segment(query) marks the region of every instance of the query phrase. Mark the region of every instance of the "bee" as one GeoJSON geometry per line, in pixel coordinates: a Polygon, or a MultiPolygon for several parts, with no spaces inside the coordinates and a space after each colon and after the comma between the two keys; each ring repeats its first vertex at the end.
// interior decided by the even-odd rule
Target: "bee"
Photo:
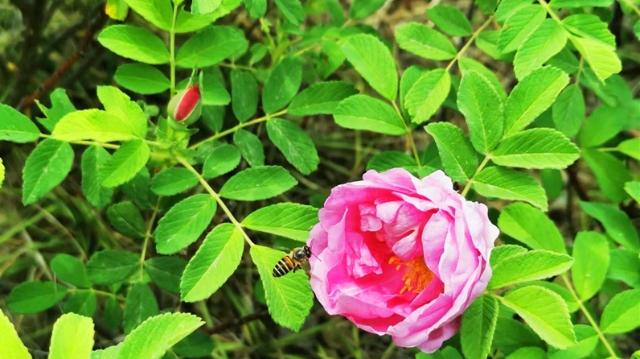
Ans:
{"type": "Polygon", "coordinates": [[[294,274],[296,270],[301,268],[302,264],[306,262],[311,256],[311,251],[309,246],[305,245],[305,246],[292,249],[289,254],[282,258],[275,266],[273,270],[273,276],[278,277],[282,276],[288,273],[293,270],[294,274]]]}

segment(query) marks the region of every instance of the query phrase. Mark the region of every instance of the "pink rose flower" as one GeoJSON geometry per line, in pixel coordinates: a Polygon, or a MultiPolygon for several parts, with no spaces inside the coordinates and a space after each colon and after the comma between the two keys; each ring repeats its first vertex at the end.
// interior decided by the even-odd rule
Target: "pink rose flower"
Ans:
{"type": "Polygon", "coordinates": [[[319,222],[312,230],[308,243],[314,255],[310,258],[311,286],[317,298],[329,314],[345,316],[358,327],[371,333],[391,335],[395,344],[404,347],[416,347],[425,352],[433,352],[458,331],[461,313],[485,290],[492,273],[489,263],[489,256],[500,230],[488,220],[486,205],[468,201],[453,189],[452,181],[440,170],[420,180],[405,170],[398,168],[381,173],[371,170],[364,174],[362,181],[353,182],[335,187],[319,213],[319,222]]]}

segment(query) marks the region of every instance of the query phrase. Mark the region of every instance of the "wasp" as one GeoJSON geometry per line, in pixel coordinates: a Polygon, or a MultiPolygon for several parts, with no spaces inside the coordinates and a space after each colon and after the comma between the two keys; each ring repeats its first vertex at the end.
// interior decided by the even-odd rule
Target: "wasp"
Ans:
{"type": "Polygon", "coordinates": [[[273,270],[273,276],[278,277],[282,276],[288,273],[293,270],[294,274],[296,270],[301,268],[302,264],[306,262],[311,256],[311,251],[309,246],[305,245],[305,246],[292,249],[289,254],[283,257],[275,266],[273,270]]]}

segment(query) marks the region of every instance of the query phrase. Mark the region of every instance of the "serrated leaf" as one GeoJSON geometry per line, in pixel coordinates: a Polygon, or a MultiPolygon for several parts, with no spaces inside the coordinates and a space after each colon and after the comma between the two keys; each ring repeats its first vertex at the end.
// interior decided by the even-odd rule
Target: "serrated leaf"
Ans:
{"type": "Polygon", "coordinates": [[[542,287],[548,289],[561,296],[566,303],[570,313],[574,313],[580,309],[579,303],[579,299],[576,299],[572,293],[565,287],[555,282],[545,281],[534,281],[516,285],[516,287],[529,286],[537,286],[542,287]]]}
{"type": "Polygon", "coordinates": [[[98,86],[97,91],[97,96],[104,107],[106,112],[117,116],[130,126],[131,132],[135,137],[144,138],[147,132],[147,118],[142,109],[137,103],[131,101],[129,97],[116,87],[110,86],[98,86]]]}
{"type": "Polygon", "coordinates": [[[258,85],[254,76],[250,72],[240,70],[235,68],[231,70],[230,76],[232,103],[232,110],[239,122],[244,122],[253,117],[257,111],[258,101],[258,85]]]}
{"type": "Polygon", "coordinates": [[[161,71],[154,67],[145,64],[135,63],[123,64],[118,67],[114,75],[114,79],[118,84],[127,89],[140,94],[155,94],[165,92],[170,86],[170,81],[161,71]]]}
{"type": "Polygon", "coordinates": [[[351,63],[356,70],[367,82],[370,86],[385,98],[391,101],[395,101],[398,90],[398,76],[395,62],[388,49],[382,42],[372,35],[364,34],[347,37],[340,47],[347,60],[351,63]]]}
{"type": "Polygon", "coordinates": [[[452,36],[462,37],[470,35],[473,31],[470,22],[462,11],[455,7],[441,4],[438,4],[426,10],[427,15],[432,22],[444,32],[452,36]]]}
{"type": "Polygon", "coordinates": [[[179,167],[170,167],[161,171],[152,178],[151,183],[151,190],[158,195],[165,196],[169,196],[184,192],[193,187],[198,183],[198,177],[188,169],[179,167]]]}
{"type": "Polygon", "coordinates": [[[303,242],[309,238],[309,233],[311,229],[318,221],[318,209],[314,207],[293,203],[280,203],[258,209],[250,214],[242,221],[242,225],[249,229],[257,231],[269,233],[303,242]]]}
{"type": "Polygon", "coordinates": [[[494,289],[525,282],[549,278],[564,273],[572,266],[574,259],[567,255],[545,250],[533,250],[527,252],[516,254],[501,261],[493,268],[493,274],[487,289],[494,289]]]}
{"type": "Polygon", "coordinates": [[[181,67],[186,68],[202,68],[212,66],[234,55],[238,50],[248,47],[248,42],[245,37],[243,32],[236,28],[229,26],[209,26],[193,36],[182,45],[177,52],[176,59],[176,64],[181,67]]]}
{"type": "Polygon", "coordinates": [[[384,172],[393,168],[399,167],[407,169],[410,172],[414,173],[419,169],[415,159],[410,155],[406,153],[398,151],[382,151],[371,158],[367,164],[366,170],[370,170],[373,169],[379,172],[384,172]]]}
{"type": "Polygon", "coordinates": [[[149,286],[143,283],[137,283],[132,286],[125,300],[125,306],[123,314],[123,328],[126,335],[147,319],[155,315],[159,314],[159,309],[157,301],[154,294],[149,287],[149,286]]]}
{"type": "Polygon", "coordinates": [[[294,97],[297,93],[302,81],[302,63],[298,60],[292,57],[288,57],[282,60],[271,72],[269,76],[265,81],[264,88],[262,94],[262,103],[264,110],[267,114],[273,113],[285,107],[294,97]]]}
{"type": "Polygon", "coordinates": [[[496,91],[500,98],[500,102],[504,104],[507,98],[506,92],[502,84],[495,73],[487,68],[481,63],[475,60],[470,58],[463,57],[459,59],[459,65],[461,70],[463,74],[468,71],[474,71],[484,77],[487,81],[491,83],[492,89],[496,91]]]}
{"type": "MultiPolygon", "coordinates": [[[[499,317],[494,337],[494,346],[506,354],[511,353],[524,346],[535,346],[542,347],[544,344],[539,337],[535,334],[531,328],[520,321],[510,318],[499,317]]],[[[508,310],[511,314],[513,312],[503,305],[501,308],[501,314],[502,313],[508,310]]]]}
{"type": "MultiPolygon", "coordinates": [[[[206,27],[213,23],[217,19],[229,13],[238,7],[242,2],[242,0],[223,0],[222,4],[213,12],[205,15],[193,14],[182,9],[178,10],[178,15],[176,20],[175,29],[176,33],[184,33],[197,31],[206,27]]],[[[171,31],[171,19],[170,17],[169,28],[164,30],[171,31]]],[[[132,2],[132,0],[125,0],[129,2],[132,2]]],[[[142,0],[143,2],[147,2],[147,0],[142,0]]],[[[137,1],[141,0],[133,0],[137,1]]]]}
{"type": "Polygon", "coordinates": [[[603,194],[610,200],[615,203],[619,203],[627,199],[628,195],[624,190],[624,184],[633,179],[625,164],[620,160],[611,154],[594,149],[582,149],[581,153],[584,160],[595,175],[598,183],[603,194]]]}
{"type": "Polygon", "coordinates": [[[79,259],[65,253],[59,253],[51,260],[50,265],[51,269],[58,279],[64,281],[77,287],[86,288],[90,288],[91,284],[89,280],[86,267],[79,259]]]}
{"type": "Polygon", "coordinates": [[[534,70],[541,66],[565,47],[567,40],[567,34],[555,19],[546,19],[535,32],[530,35],[518,49],[514,59],[514,70],[517,79],[521,79],[525,77],[534,70]]]}
{"type": "Polygon", "coordinates": [[[107,210],[107,218],[115,230],[126,236],[133,238],[143,238],[146,232],[145,223],[141,213],[135,206],[134,204],[129,201],[123,201],[110,206],[107,210]]]}
{"type": "Polygon", "coordinates": [[[144,63],[151,64],[163,64],[169,62],[170,56],[169,50],[161,39],[150,31],[144,28],[128,25],[119,24],[121,25],[112,25],[107,27],[101,31],[97,38],[101,45],[120,56],[144,63]]]}
{"type": "Polygon", "coordinates": [[[43,118],[37,117],[38,122],[51,132],[62,117],[72,112],[76,111],[76,109],[69,99],[65,89],[60,88],[56,88],[50,95],[51,108],[47,108],[36,99],[36,103],[41,111],[47,118],[43,118]]]}
{"type": "Polygon", "coordinates": [[[296,185],[297,181],[283,168],[279,166],[260,166],[246,169],[232,176],[222,187],[219,192],[219,195],[224,198],[237,200],[252,201],[270,198],[278,195],[287,191],[296,185]]]}
{"type": "Polygon", "coordinates": [[[446,60],[454,58],[457,52],[452,43],[443,35],[437,31],[425,25],[414,22],[399,25],[396,29],[395,37],[400,48],[407,51],[424,58],[434,60],[446,60]]]}
{"type": "Polygon", "coordinates": [[[189,334],[194,331],[204,323],[201,319],[194,315],[186,313],[165,313],[148,319],[141,324],[126,337],[122,345],[118,359],[159,359],[171,347],[189,334]]]}
{"type": "Polygon", "coordinates": [[[547,199],[544,190],[534,178],[525,173],[502,167],[495,166],[483,169],[473,180],[474,189],[480,194],[486,197],[513,200],[525,201],[545,211],[548,209],[547,199]]]}
{"type": "Polygon", "coordinates": [[[200,80],[201,99],[204,106],[223,106],[227,105],[232,101],[229,93],[225,86],[224,79],[219,67],[209,67],[202,71],[202,76],[200,80]]]}
{"type": "Polygon", "coordinates": [[[144,142],[140,140],[133,140],[123,143],[116,151],[109,160],[105,162],[103,166],[99,169],[98,177],[102,186],[109,188],[118,186],[130,180],[145,166],[150,155],[150,150],[148,145],[144,142]]]}
{"type": "Polygon", "coordinates": [[[594,6],[603,7],[607,7],[611,5],[615,0],[550,0],[549,6],[553,8],[564,8],[583,7],[594,6]]]}
{"type": "Polygon", "coordinates": [[[240,151],[243,157],[251,167],[263,166],[265,158],[264,151],[261,140],[254,134],[245,130],[239,130],[234,133],[233,141],[240,151]]]}
{"type": "Polygon", "coordinates": [[[542,113],[549,108],[560,92],[569,83],[569,78],[567,74],[556,68],[549,66],[545,66],[532,72],[518,83],[511,92],[507,100],[505,110],[505,137],[512,135],[523,129],[542,113]]]}
{"type": "Polygon", "coordinates": [[[392,135],[400,135],[405,134],[407,130],[401,117],[395,112],[393,108],[384,101],[365,95],[354,95],[343,100],[335,110],[333,114],[336,123],[343,128],[365,130],[392,135]]]}
{"type": "Polygon", "coordinates": [[[351,4],[349,11],[349,17],[354,20],[363,19],[374,13],[384,5],[385,0],[354,0],[351,4]]]}
{"type": "Polygon", "coordinates": [[[93,140],[99,142],[127,141],[141,137],[136,134],[139,130],[133,121],[130,121],[125,117],[118,116],[112,113],[96,109],[90,109],[73,112],[65,116],[61,119],[53,130],[52,137],[64,141],[93,140]]]}
{"type": "Polygon", "coordinates": [[[613,74],[619,73],[622,68],[621,62],[614,50],[602,43],[586,38],[582,38],[570,35],[569,39],[587,62],[599,80],[604,81],[613,74]]]}
{"type": "Polygon", "coordinates": [[[26,161],[23,171],[23,183],[22,201],[25,206],[36,202],[65,179],[72,167],[74,154],[70,144],[50,138],[41,142],[29,156],[26,161]]]}
{"type": "Polygon", "coordinates": [[[100,285],[105,285],[112,284],[124,281],[136,272],[140,265],[139,258],[134,254],[129,252],[112,250],[104,250],[93,254],[91,258],[87,263],[87,267],[89,278],[93,284],[100,285]]]}
{"type": "Polygon", "coordinates": [[[91,318],[71,313],[63,315],[54,323],[52,333],[49,354],[49,359],[89,358],[94,342],[94,324],[91,318]]]}
{"type": "Polygon", "coordinates": [[[425,73],[411,86],[404,99],[404,106],[412,118],[412,122],[418,124],[425,122],[431,118],[437,111],[445,100],[451,89],[451,79],[448,71],[441,69],[436,69],[425,73]]]}
{"type": "Polygon", "coordinates": [[[174,294],[179,294],[180,279],[188,262],[180,258],[169,256],[158,256],[145,261],[145,270],[151,279],[157,286],[174,294]]]}
{"type": "Polygon", "coordinates": [[[276,5],[284,17],[295,26],[299,26],[304,20],[305,13],[300,0],[275,0],[276,5]]]}
{"type": "Polygon", "coordinates": [[[122,310],[120,306],[119,300],[114,296],[110,296],[106,300],[103,311],[103,315],[106,326],[112,330],[116,330],[119,329],[122,321],[122,310]]]}
{"type": "Polygon", "coordinates": [[[497,46],[501,53],[505,54],[517,50],[536,30],[542,23],[546,16],[546,11],[541,5],[529,5],[520,8],[511,15],[505,22],[498,39],[497,46]]]}
{"type": "Polygon", "coordinates": [[[198,194],[189,197],[181,201],[172,207],[159,221],[154,236],[156,243],[157,252],[163,254],[172,254],[186,247],[198,239],[198,238],[210,223],[217,209],[217,202],[210,194],[198,194]]]}
{"type": "Polygon", "coordinates": [[[228,222],[217,226],[209,233],[196,253],[190,260],[185,269],[180,282],[180,291],[181,299],[186,302],[193,302],[206,299],[218,290],[234,272],[240,263],[244,247],[244,242],[241,230],[228,222]]]}
{"type": "Polygon", "coordinates": [[[81,162],[82,177],[81,188],[87,200],[96,207],[102,208],[110,202],[114,191],[112,188],[107,188],[101,185],[98,178],[99,174],[99,168],[103,166],[112,156],[102,147],[96,145],[92,145],[87,148],[83,154],[81,162]]]}
{"type": "Polygon", "coordinates": [[[492,151],[501,139],[503,133],[504,115],[504,105],[502,99],[497,91],[493,89],[492,84],[482,75],[474,71],[465,71],[462,78],[458,92],[457,105],[464,116],[468,126],[472,144],[477,151],[483,154],[486,154],[492,151]]]}
{"type": "Polygon", "coordinates": [[[267,0],[242,0],[248,12],[250,17],[256,19],[263,17],[266,13],[267,7],[267,0]]]}
{"type": "Polygon", "coordinates": [[[80,291],[71,294],[71,295],[64,305],[63,310],[64,313],[74,313],[90,318],[92,318],[95,313],[97,306],[97,297],[95,292],[91,291],[80,291]]]}
{"type": "Polygon", "coordinates": [[[577,160],[580,155],[579,149],[566,137],[561,133],[555,130],[547,128],[535,128],[517,133],[503,140],[495,150],[492,155],[493,162],[499,165],[510,167],[533,168],[541,169],[544,168],[552,168],[561,169],[565,168],[577,160]]]}
{"type": "Polygon", "coordinates": [[[52,307],[65,297],[68,292],[67,288],[61,285],[52,282],[28,281],[19,284],[12,288],[6,300],[7,306],[11,311],[17,314],[32,314],[40,312],[52,307]]]}
{"type": "Polygon", "coordinates": [[[18,335],[15,328],[5,314],[0,309],[0,335],[3,339],[3,344],[0,348],[0,358],[7,359],[31,359],[32,357],[25,345],[23,344],[18,335]]]}
{"type": "Polygon", "coordinates": [[[266,125],[267,133],[269,138],[291,164],[304,175],[308,175],[317,169],[319,162],[318,154],[314,144],[309,135],[293,122],[276,118],[268,120],[266,125]]]}
{"type": "Polygon", "coordinates": [[[524,203],[512,203],[503,209],[498,220],[498,226],[502,232],[534,249],[545,249],[565,254],[567,253],[563,238],[555,224],[540,210],[524,203]]]}
{"type": "Polygon", "coordinates": [[[490,265],[492,269],[498,264],[504,260],[513,256],[527,252],[527,249],[521,246],[517,245],[504,244],[494,248],[491,254],[490,261],[490,265]]]}
{"type": "Polygon", "coordinates": [[[628,156],[637,160],[640,160],[640,138],[636,138],[623,141],[618,144],[617,149],[622,153],[628,156]]]}
{"type": "Polygon", "coordinates": [[[488,295],[483,295],[474,301],[463,313],[460,334],[461,345],[465,358],[472,359],[479,359],[486,358],[490,350],[498,318],[499,307],[498,302],[495,298],[488,295]]]}
{"type": "Polygon", "coordinates": [[[495,12],[495,17],[497,21],[501,23],[505,21],[518,11],[529,6],[531,2],[527,0],[501,0],[495,12]]]}
{"type": "Polygon", "coordinates": [[[621,210],[611,205],[602,203],[580,201],[579,204],[585,213],[601,222],[607,233],[614,241],[627,248],[636,251],[640,250],[640,236],[628,216],[621,210]]]}
{"type": "Polygon", "coordinates": [[[307,275],[302,271],[291,273],[281,277],[273,277],[272,272],[275,265],[286,253],[274,250],[270,248],[258,245],[253,245],[250,250],[251,257],[258,270],[265,291],[265,295],[269,312],[276,323],[294,331],[298,331],[306,319],[313,304],[313,295],[309,283],[307,275]]]}
{"type": "Polygon", "coordinates": [[[613,297],[604,309],[600,323],[601,328],[604,333],[613,334],[626,333],[640,326],[640,289],[635,289],[622,292],[613,297]]]}
{"type": "Polygon", "coordinates": [[[198,14],[202,15],[211,13],[219,8],[223,1],[224,0],[193,0],[191,10],[193,14],[198,14]]]}
{"type": "MultiPolygon", "coordinates": [[[[640,181],[632,181],[625,183],[624,189],[636,202],[640,203],[640,181]]],[[[0,160],[0,166],[1,164],[1,158],[0,160]]]]}
{"type": "Polygon", "coordinates": [[[218,177],[231,171],[237,167],[240,162],[241,154],[237,147],[228,144],[224,144],[213,149],[207,156],[203,165],[203,177],[208,179],[218,177]]]}
{"type": "Polygon", "coordinates": [[[624,108],[618,106],[612,107],[603,104],[594,109],[585,122],[578,136],[578,140],[581,148],[588,148],[599,147],[616,136],[625,126],[625,117],[627,117],[627,113],[624,108]]]}
{"type": "Polygon", "coordinates": [[[136,206],[142,210],[148,210],[152,208],[151,202],[156,202],[157,200],[156,196],[150,190],[150,177],[149,170],[144,166],[133,178],[122,185],[122,190],[126,195],[136,206]]]}
{"type": "Polygon", "coordinates": [[[172,351],[185,358],[197,358],[210,356],[216,346],[212,338],[204,331],[195,331],[173,346],[172,351]]]}
{"type": "Polygon", "coordinates": [[[511,291],[505,295],[503,302],[505,305],[512,309],[545,341],[556,348],[563,349],[576,344],[576,339],[566,304],[559,295],[547,289],[535,286],[527,286],[511,291]]]}
{"type": "Polygon", "coordinates": [[[584,231],[578,233],[574,242],[572,255],[575,260],[571,273],[572,281],[576,290],[582,301],[586,301],[595,295],[600,289],[604,282],[609,264],[609,246],[606,237],[596,232],[590,232],[584,231]]]}
{"type": "Polygon", "coordinates": [[[542,349],[538,347],[521,347],[506,357],[506,359],[547,359],[548,357],[546,352],[542,349]]]}
{"type": "Polygon", "coordinates": [[[616,45],[615,41],[615,37],[608,28],[607,22],[602,21],[596,14],[576,14],[565,17],[562,21],[562,24],[565,29],[577,36],[597,42],[605,45],[612,50],[615,50],[616,45]]]}
{"type": "Polygon", "coordinates": [[[572,137],[577,134],[581,126],[585,116],[585,102],[582,90],[579,85],[571,84],[563,90],[552,105],[552,118],[556,128],[561,132],[568,137],[572,137]]]}
{"type": "Polygon", "coordinates": [[[426,130],[434,139],[437,145],[439,154],[448,176],[454,181],[466,183],[474,174],[478,165],[478,161],[477,156],[469,140],[460,128],[452,124],[443,122],[433,123],[426,126],[426,130]]]}
{"type": "Polygon", "coordinates": [[[333,114],[340,102],[344,99],[358,93],[351,83],[344,81],[330,81],[323,82],[315,83],[301,92],[292,100],[287,112],[288,114],[296,116],[304,116],[320,114],[333,114]]]}

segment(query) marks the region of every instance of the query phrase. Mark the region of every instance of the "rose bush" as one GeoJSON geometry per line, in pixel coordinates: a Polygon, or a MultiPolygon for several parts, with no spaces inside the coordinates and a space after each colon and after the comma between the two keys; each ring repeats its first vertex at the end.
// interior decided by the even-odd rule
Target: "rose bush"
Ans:
{"type": "Polygon", "coordinates": [[[485,290],[492,273],[489,264],[489,256],[500,230],[488,220],[486,205],[468,201],[453,189],[452,182],[441,170],[419,180],[404,169],[393,169],[383,173],[372,171],[365,173],[362,180],[334,187],[319,214],[319,222],[312,230],[308,243],[314,256],[310,259],[312,289],[320,302],[329,314],[345,316],[361,329],[381,335],[391,335],[395,344],[404,347],[416,347],[426,352],[433,352],[458,331],[460,314],[485,290]]]}

